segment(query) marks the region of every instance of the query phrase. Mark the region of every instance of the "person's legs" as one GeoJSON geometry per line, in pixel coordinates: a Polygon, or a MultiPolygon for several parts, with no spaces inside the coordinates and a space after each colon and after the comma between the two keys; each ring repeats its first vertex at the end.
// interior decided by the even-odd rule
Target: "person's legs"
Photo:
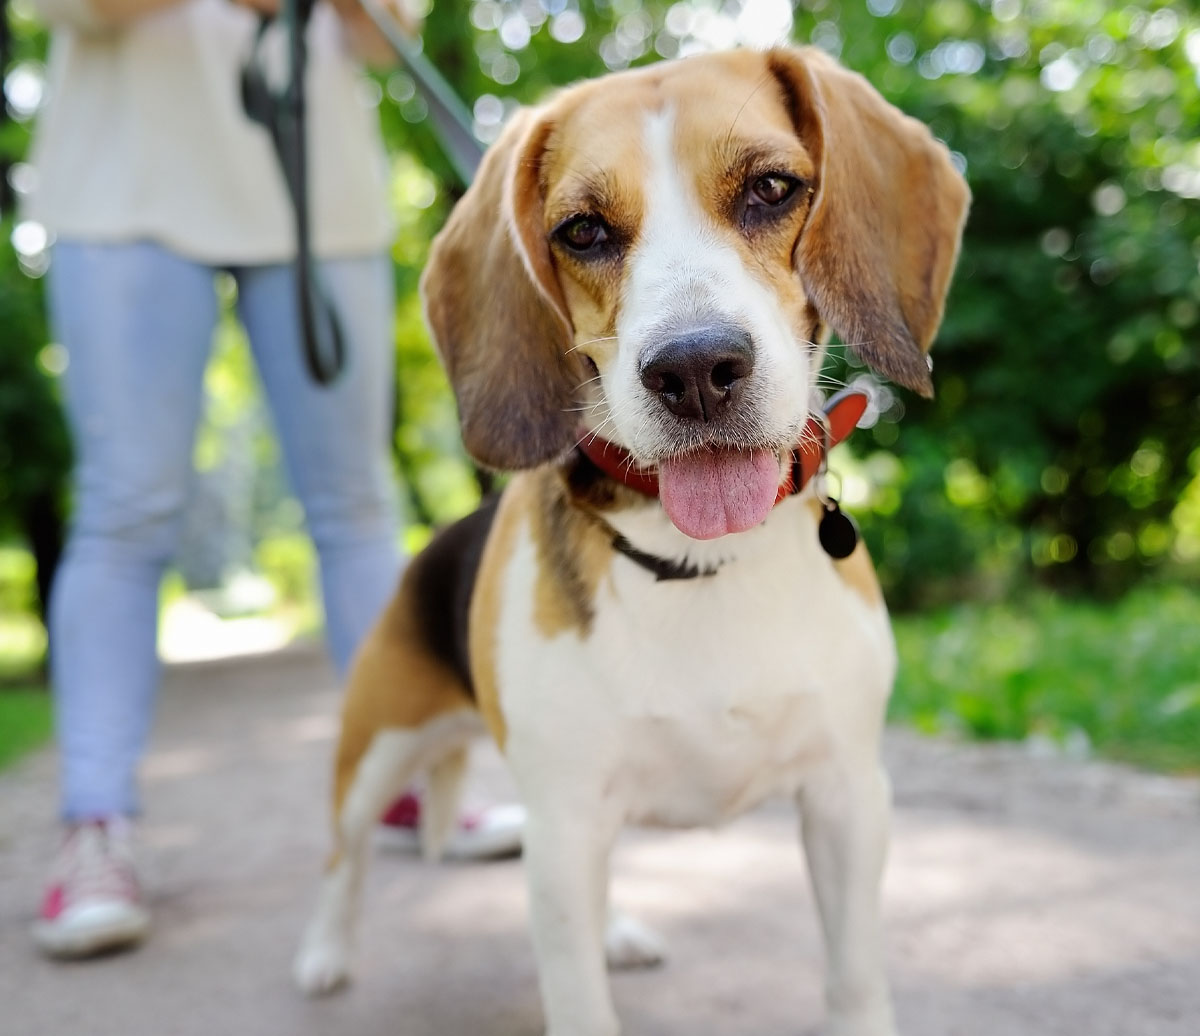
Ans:
{"type": "Polygon", "coordinates": [[[69,356],[64,378],[65,400],[76,452],[74,512],[70,537],[50,598],[50,646],[62,772],[62,813],[69,822],[137,812],[135,769],[148,732],[158,678],[156,649],[158,584],[174,547],[190,478],[193,438],[202,399],[203,376],[217,313],[211,270],[147,243],[108,246],[65,242],[56,247],[49,291],[53,325],[69,356]]]}
{"type": "Polygon", "coordinates": [[[51,318],[68,356],[63,393],[76,451],[74,515],[68,544],[52,590],[49,617],[52,677],[61,765],[61,813],[72,829],[54,866],[35,936],[45,951],[75,956],[139,939],[149,920],[138,901],[124,818],[137,812],[136,769],[148,733],[158,676],[156,649],[158,586],[174,546],[191,470],[191,449],[216,311],[211,271],[148,243],[105,245],[64,242],[56,246],[49,286],[51,318]]]}
{"type": "Polygon", "coordinates": [[[303,506],[309,530],[319,555],[328,644],[337,672],[344,677],[357,647],[395,589],[400,563],[396,501],[389,445],[394,397],[393,277],[387,255],[325,261],[320,267],[347,341],[347,367],[333,384],[323,388],[310,378],[302,352],[293,272],[286,264],[235,270],[239,289],[239,307],[274,416],[292,485],[303,506]]]}

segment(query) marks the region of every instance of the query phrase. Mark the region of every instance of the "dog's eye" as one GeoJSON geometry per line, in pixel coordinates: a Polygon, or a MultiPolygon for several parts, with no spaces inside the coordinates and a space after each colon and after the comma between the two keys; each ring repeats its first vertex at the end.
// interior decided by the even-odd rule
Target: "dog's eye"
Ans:
{"type": "Polygon", "coordinates": [[[751,206],[776,206],[780,205],[789,199],[795,191],[798,183],[795,179],[775,174],[768,174],[756,178],[750,185],[747,202],[751,206]]]}
{"type": "Polygon", "coordinates": [[[571,250],[582,253],[591,251],[609,240],[609,233],[606,224],[598,217],[587,215],[578,215],[569,218],[556,229],[554,235],[571,250]]]}

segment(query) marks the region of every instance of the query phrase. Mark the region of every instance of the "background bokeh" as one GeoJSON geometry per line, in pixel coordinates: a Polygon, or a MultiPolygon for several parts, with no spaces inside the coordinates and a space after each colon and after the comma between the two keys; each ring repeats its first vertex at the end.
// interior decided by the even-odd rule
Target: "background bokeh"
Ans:
{"type": "MultiPolygon", "coordinates": [[[[469,104],[481,139],[493,139],[511,109],[581,77],[708,49],[792,38],[830,50],[948,143],[975,195],[960,265],[935,351],[935,401],[884,389],[881,419],[838,452],[844,498],[864,526],[897,619],[904,668],[894,714],[929,728],[1020,738],[1047,750],[1085,753],[1095,749],[1168,769],[1200,769],[1200,337],[1200,16],[1185,2],[1074,0],[680,0],[480,0],[435,4],[425,18],[424,49],[469,104]]],[[[36,615],[69,510],[69,452],[56,402],[56,379],[67,359],[44,325],[40,296],[51,243],[14,211],[37,172],[23,160],[43,88],[44,35],[23,0],[9,0],[2,59],[0,302],[0,675],[27,681],[44,645],[36,615]]],[[[239,328],[228,316],[219,332],[209,379],[210,406],[198,444],[195,516],[167,600],[185,592],[219,614],[283,609],[301,626],[314,621],[311,558],[295,503],[288,497],[239,328]]],[[[459,446],[452,401],[421,324],[416,284],[428,243],[460,190],[428,129],[423,104],[406,73],[386,70],[364,83],[363,102],[378,108],[392,154],[396,241],[398,386],[394,457],[407,499],[409,546],[418,546],[432,525],[460,515],[477,500],[478,483],[459,446]]],[[[864,374],[854,357],[835,348],[829,373],[847,380],[864,374]]],[[[228,314],[234,288],[219,285],[228,314]]]]}

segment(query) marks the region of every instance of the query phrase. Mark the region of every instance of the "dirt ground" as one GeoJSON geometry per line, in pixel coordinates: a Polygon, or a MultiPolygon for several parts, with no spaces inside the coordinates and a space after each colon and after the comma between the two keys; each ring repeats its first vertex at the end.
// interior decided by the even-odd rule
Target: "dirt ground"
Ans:
{"type": "MultiPolygon", "coordinates": [[[[318,653],[303,647],[244,661],[169,668],[145,780],[147,814],[141,832],[144,876],[155,913],[154,937],[139,953],[59,966],[37,959],[27,938],[45,864],[54,846],[54,756],[47,750],[0,776],[0,1034],[18,1036],[540,1036],[533,961],[524,926],[525,894],[519,863],[427,866],[413,859],[378,853],[368,884],[356,984],[326,1001],[305,1001],[290,988],[289,964],[327,845],[325,798],[337,694],[318,653]]],[[[1101,764],[1034,759],[1021,747],[958,745],[896,731],[886,745],[897,805],[885,894],[890,964],[901,1031],[912,1036],[1195,1036],[1200,1032],[1200,782],[1148,776],[1101,764]]],[[[614,991],[628,1036],[813,1036],[820,1031],[821,949],[790,808],[769,805],[721,832],[632,832],[615,859],[615,900],[660,930],[671,948],[665,968],[614,977],[614,991]]],[[[470,795],[477,803],[507,798],[512,787],[497,755],[482,745],[475,758],[470,795]]]]}

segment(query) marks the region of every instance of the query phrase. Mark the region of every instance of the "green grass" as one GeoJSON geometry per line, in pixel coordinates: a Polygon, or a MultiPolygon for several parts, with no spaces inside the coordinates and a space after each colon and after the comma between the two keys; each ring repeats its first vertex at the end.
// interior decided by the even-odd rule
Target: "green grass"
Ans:
{"type": "Polygon", "coordinates": [[[39,746],[49,739],[52,727],[52,702],[49,694],[42,688],[24,687],[20,688],[0,688],[0,770],[11,764],[24,753],[39,746]]]}
{"type": "Polygon", "coordinates": [[[1089,744],[1096,754],[1167,772],[1200,773],[1200,594],[1181,587],[1144,588],[1111,605],[1035,595],[1013,603],[963,606],[927,615],[897,617],[895,624],[901,666],[890,717],[930,732],[957,731],[982,739],[1023,739],[1036,734],[1062,743],[1089,744]]]}
{"type": "Polygon", "coordinates": [[[0,613],[0,770],[10,765],[22,755],[46,742],[50,738],[52,727],[52,706],[50,695],[35,684],[40,680],[46,646],[44,630],[36,617],[26,611],[2,609],[0,613]]]}

